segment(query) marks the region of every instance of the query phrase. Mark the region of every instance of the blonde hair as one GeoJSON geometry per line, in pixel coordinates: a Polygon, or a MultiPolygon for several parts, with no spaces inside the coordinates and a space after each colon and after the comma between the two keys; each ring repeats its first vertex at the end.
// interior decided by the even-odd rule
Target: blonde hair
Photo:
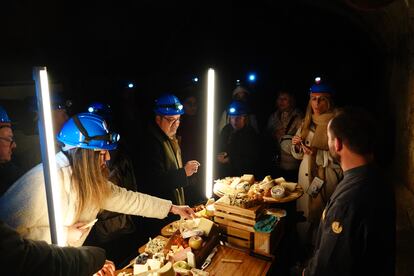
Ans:
{"type": "MultiPolygon", "coordinates": [[[[310,127],[312,123],[312,116],[313,112],[311,104],[311,100],[312,98],[310,96],[309,101],[306,110],[305,118],[304,118],[301,131],[301,137],[302,139],[306,139],[306,138],[309,133],[310,127]]],[[[328,104],[328,111],[326,112],[330,112],[334,109],[334,105],[332,97],[328,96],[326,97],[328,104]]]]}
{"type": "Polygon", "coordinates": [[[68,151],[69,159],[72,166],[72,178],[71,189],[75,194],[77,201],[75,218],[78,220],[83,210],[89,205],[91,205],[96,208],[100,208],[103,204],[104,200],[108,197],[111,191],[108,182],[108,168],[102,168],[99,163],[100,151],[96,151],[88,149],[79,148],[75,148],[68,151]]]}

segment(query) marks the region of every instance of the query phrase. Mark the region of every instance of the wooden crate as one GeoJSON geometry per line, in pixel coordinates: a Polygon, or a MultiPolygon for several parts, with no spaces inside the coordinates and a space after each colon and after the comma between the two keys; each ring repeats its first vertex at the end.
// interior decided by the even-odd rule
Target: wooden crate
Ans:
{"type": "Polygon", "coordinates": [[[254,224],[260,219],[262,212],[267,206],[263,204],[248,209],[217,202],[215,204],[214,221],[218,223],[221,231],[224,235],[229,243],[239,247],[248,249],[258,254],[271,257],[279,242],[284,232],[284,219],[278,221],[274,229],[271,233],[264,233],[254,231],[254,224]]]}
{"type": "Polygon", "coordinates": [[[258,205],[254,207],[247,209],[217,202],[215,205],[214,217],[214,221],[221,225],[228,226],[236,228],[247,231],[254,232],[254,228],[253,227],[262,213],[263,209],[264,209],[264,205],[258,205]]]}
{"type": "Polygon", "coordinates": [[[254,249],[253,248],[253,232],[243,230],[229,226],[219,224],[220,226],[220,230],[224,239],[228,241],[229,243],[238,247],[246,248],[250,250],[254,249]]]}
{"type": "Polygon", "coordinates": [[[273,255],[278,246],[280,241],[283,236],[284,232],[284,226],[285,222],[283,217],[282,219],[278,221],[273,231],[270,233],[255,232],[254,235],[254,247],[253,251],[258,254],[266,256],[273,257],[273,255]]]}

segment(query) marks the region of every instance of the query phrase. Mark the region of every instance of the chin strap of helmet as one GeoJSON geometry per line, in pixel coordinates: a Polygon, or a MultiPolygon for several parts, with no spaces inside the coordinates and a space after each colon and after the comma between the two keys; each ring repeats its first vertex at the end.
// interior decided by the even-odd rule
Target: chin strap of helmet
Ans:
{"type": "Polygon", "coordinates": [[[87,131],[82,124],[77,115],[73,116],[73,120],[76,125],[81,133],[83,134],[85,138],[84,141],[85,143],[89,144],[90,141],[95,140],[99,140],[108,141],[111,143],[113,142],[111,138],[111,134],[109,133],[105,134],[107,135],[89,136],[89,135],[87,131]]]}

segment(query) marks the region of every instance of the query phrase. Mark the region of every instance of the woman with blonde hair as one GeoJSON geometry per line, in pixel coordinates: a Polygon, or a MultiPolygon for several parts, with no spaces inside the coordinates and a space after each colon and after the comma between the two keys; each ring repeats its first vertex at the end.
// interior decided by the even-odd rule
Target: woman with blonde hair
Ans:
{"type": "Polygon", "coordinates": [[[312,248],[314,239],[324,207],[335,189],[337,184],[342,178],[342,171],[339,165],[332,158],[329,152],[327,132],[327,125],[334,115],[334,105],[332,97],[333,90],[328,84],[318,81],[310,89],[310,97],[305,116],[302,125],[298,130],[292,140],[292,144],[291,151],[294,158],[302,160],[299,168],[298,183],[304,189],[305,193],[302,197],[297,200],[297,211],[304,213],[306,221],[298,223],[297,228],[300,240],[304,246],[312,248]]]}
{"type": "MultiPolygon", "coordinates": [[[[119,135],[108,131],[105,121],[102,117],[89,113],[80,113],[67,121],[56,138],[63,144],[62,151],[56,154],[58,173],[58,183],[53,183],[60,186],[61,215],[66,237],[66,244],[72,246],[81,246],[89,233],[92,226],[85,225],[94,220],[101,209],[122,213],[162,219],[166,217],[169,212],[189,218],[195,213],[187,206],[174,206],[171,201],[136,192],[130,191],[115,185],[108,180],[108,170],[106,166],[106,161],[110,160],[109,150],[115,149],[119,140],[119,135]]],[[[0,200],[0,219],[17,230],[23,237],[51,242],[46,197],[42,164],[39,164],[16,181],[0,200]]]]}

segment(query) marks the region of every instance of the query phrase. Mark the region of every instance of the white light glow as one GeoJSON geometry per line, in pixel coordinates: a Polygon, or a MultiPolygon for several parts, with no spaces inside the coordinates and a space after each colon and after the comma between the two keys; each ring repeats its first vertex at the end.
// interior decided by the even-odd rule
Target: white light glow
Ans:
{"type": "Polygon", "coordinates": [[[209,68],[208,73],[207,101],[207,109],[206,107],[207,112],[206,147],[206,160],[205,164],[206,169],[205,190],[205,194],[208,199],[212,197],[213,176],[214,158],[214,117],[215,111],[214,106],[215,108],[215,71],[209,68]]]}
{"type": "Polygon", "coordinates": [[[39,71],[42,104],[44,120],[44,124],[46,143],[46,148],[49,168],[45,168],[49,170],[51,187],[53,199],[53,205],[55,217],[56,229],[53,230],[56,232],[57,240],[57,244],[61,246],[66,245],[66,237],[64,234],[61,214],[60,201],[60,188],[57,174],[55,145],[54,132],[53,127],[51,107],[49,91],[48,77],[46,69],[44,69],[39,71]]]}

